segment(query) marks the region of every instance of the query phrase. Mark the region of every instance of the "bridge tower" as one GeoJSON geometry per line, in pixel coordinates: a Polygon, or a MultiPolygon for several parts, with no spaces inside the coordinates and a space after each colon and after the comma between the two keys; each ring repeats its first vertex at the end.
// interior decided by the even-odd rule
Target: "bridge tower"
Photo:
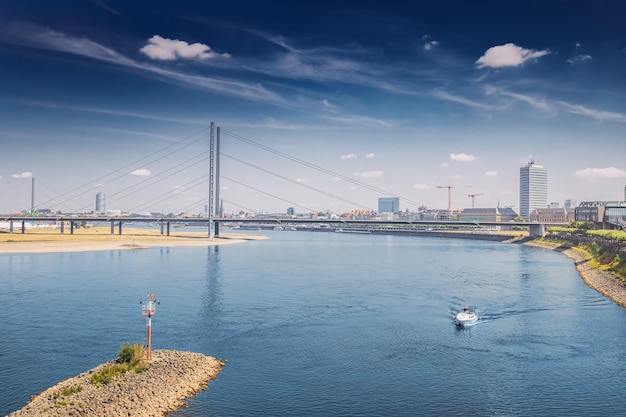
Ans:
{"type": "Polygon", "coordinates": [[[211,237],[212,233],[213,222],[214,214],[214,183],[215,151],[214,126],[214,122],[210,122],[209,151],[210,155],[209,160],[209,179],[208,202],[208,208],[207,212],[208,220],[208,237],[211,237]]]}

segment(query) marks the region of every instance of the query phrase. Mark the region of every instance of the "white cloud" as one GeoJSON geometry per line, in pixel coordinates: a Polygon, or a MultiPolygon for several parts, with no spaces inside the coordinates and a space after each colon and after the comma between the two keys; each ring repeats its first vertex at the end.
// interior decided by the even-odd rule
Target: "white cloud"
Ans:
{"type": "Polygon", "coordinates": [[[488,67],[496,68],[505,67],[515,67],[523,65],[527,61],[541,57],[550,54],[550,51],[546,50],[537,51],[537,50],[526,49],[511,43],[492,47],[487,50],[476,62],[479,68],[488,67]]]}
{"type": "Polygon", "coordinates": [[[498,176],[498,172],[496,171],[489,171],[485,172],[484,176],[489,177],[494,177],[498,176]]]}
{"type": "Polygon", "coordinates": [[[426,184],[418,183],[417,183],[413,185],[413,188],[420,190],[427,190],[431,188],[426,184]]]}
{"type": "Polygon", "coordinates": [[[581,170],[575,172],[575,176],[583,178],[626,178],[626,171],[613,167],[608,167],[606,168],[588,168],[581,170]]]}
{"type": "Polygon", "coordinates": [[[280,96],[268,90],[258,83],[248,83],[233,79],[224,79],[213,77],[190,74],[165,69],[135,61],[103,45],[85,38],[72,37],[64,33],[38,26],[28,22],[12,22],[4,26],[0,25],[0,36],[3,42],[48,50],[60,51],[97,60],[144,71],[161,76],[172,81],[189,84],[199,88],[205,89],[223,94],[240,97],[249,100],[257,100],[266,102],[283,103],[284,99],[280,96]]]}
{"type": "Polygon", "coordinates": [[[447,179],[458,180],[465,178],[461,175],[457,174],[458,175],[452,175],[448,177],[449,178],[447,179]]]}
{"type": "Polygon", "coordinates": [[[151,172],[147,169],[139,169],[135,170],[130,173],[131,175],[140,176],[150,176],[151,172]]]}
{"type": "Polygon", "coordinates": [[[430,41],[425,42],[422,46],[422,49],[427,52],[431,50],[439,45],[439,42],[434,40],[430,41]]]}
{"type": "Polygon", "coordinates": [[[550,106],[545,99],[541,99],[535,98],[531,96],[515,93],[506,92],[499,89],[500,94],[526,103],[537,109],[542,110],[550,110],[550,106]]]}
{"type": "Polygon", "coordinates": [[[493,110],[492,106],[487,105],[473,100],[451,94],[444,91],[436,91],[432,93],[433,97],[444,100],[462,104],[470,107],[485,110],[493,110]]]}
{"type": "Polygon", "coordinates": [[[463,153],[458,154],[452,153],[450,155],[450,160],[453,161],[466,162],[470,162],[476,159],[475,156],[463,153]]]}
{"type": "Polygon", "coordinates": [[[30,172],[27,171],[20,174],[12,174],[12,177],[18,179],[25,179],[32,178],[33,174],[30,172]]]}
{"type": "Polygon", "coordinates": [[[213,52],[208,45],[197,43],[190,44],[184,41],[165,38],[156,35],[148,40],[148,44],[141,48],[140,52],[153,59],[161,60],[192,59],[231,58],[228,53],[220,54],[213,52]]]}
{"type": "Polygon", "coordinates": [[[448,168],[450,164],[448,163],[450,162],[443,162],[441,165],[442,168],[448,168]]]}
{"type": "Polygon", "coordinates": [[[618,122],[622,123],[626,123],[626,115],[619,113],[593,109],[587,108],[581,105],[575,105],[564,102],[558,102],[562,105],[571,113],[585,116],[593,118],[602,121],[606,120],[618,122]]]}
{"type": "Polygon", "coordinates": [[[341,161],[342,160],[346,160],[357,159],[357,155],[353,153],[349,153],[351,154],[345,154],[340,156],[341,161]]]}
{"type": "Polygon", "coordinates": [[[366,178],[379,178],[383,176],[383,172],[379,170],[374,171],[356,172],[352,174],[355,176],[366,178]]]}
{"type": "Polygon", "coordinates": [[[307,181],[306,179],[298,178],[296,178],[295,181],[299,183],[306,183],[307,181]]]}
{"type": "Polygon", "coordinates": [[[587,54],[582,54],[575,56],[567,60],[568,63],[573,65],[582,64],[586,63],[592,60],[591,56],[587,54]]]}
{"type": "Polygon", "coordinates": [[[374,159],[375,157],[375,153],[371,152],[372,153],[367,153],[365,156],[365,158],[370,159],[374,159]]]}

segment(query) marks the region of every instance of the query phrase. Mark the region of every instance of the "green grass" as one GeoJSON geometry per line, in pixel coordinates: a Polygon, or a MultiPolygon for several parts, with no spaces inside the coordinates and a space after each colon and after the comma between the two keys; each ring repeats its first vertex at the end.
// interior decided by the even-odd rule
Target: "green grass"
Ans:
{"type": "Polygon", "coordinates": [[[99,372],[91,376],[90,380],[93,385],[105,385],[110,383],[127,372],[141,373],[147,367],[146,358],[146,350],[144,345],[135,343],[135,344],[126,343],[120,347],[117,360],[115,363],[107,365],[99,372]]]}
{"type": "Polygon", "coordinates": [[[70,386],[72,387],[67,387],[53,395],[53,399],[56,399],[60,397],[66,397],[71,395],[82,391],[82,387],[80,386],[70,386]]]}

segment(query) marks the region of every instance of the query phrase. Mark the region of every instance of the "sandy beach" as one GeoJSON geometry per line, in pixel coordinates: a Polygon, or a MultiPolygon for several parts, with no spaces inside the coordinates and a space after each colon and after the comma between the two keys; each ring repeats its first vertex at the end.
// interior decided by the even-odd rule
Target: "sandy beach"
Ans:
{"type": "Polygon", "coordinates": [[[96,227],[94,228],[75,229],[73,235],[67,231],[62,235],[58,229],[30,229],[23,233],[0,233],[0,253],[40,253],[63,252],[77,252],[107,250],[122,250],[143,249],[151,247],[209,246],[240,243],[250,240],[266,239],[266,236],[221,233],[219,238],[209,238],[205,232],[174,232],[167,236],[161,236],[159,231],[146,229],[125,228],[122,235],[111,234],[109,227],[96,227]]]}

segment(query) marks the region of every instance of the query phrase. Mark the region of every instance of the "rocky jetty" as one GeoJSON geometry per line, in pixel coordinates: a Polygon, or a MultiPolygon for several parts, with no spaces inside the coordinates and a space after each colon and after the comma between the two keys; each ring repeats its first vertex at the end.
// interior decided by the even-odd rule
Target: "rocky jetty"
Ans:
{"type": "Polygon", "coordinates": [[[154,350],[148,368],[139,373],[127,372],[110,383],[94,385],[90,377],[116,361],[108,362],[75,377],[65,380],[35,396],[22,409],[9,414],[9,417],[41,416],[60,417],[78,416],[85,417],[161,417],[185,405],[185,400],[208,387],[207,383],[219,373],[224,363],[214,358],[198,353],[169,350],[154,350]]]}
{"type": "Polygon", "coordinates": [[[591,257],[585,252],[569,248],[563,248],[555,244],[535,242],[531,241],[525,243],[526,245],[539,247],[560,252],[574,261],[576,268],[584,282],[590,287],[619,305],[626,308],[626,283],[618,277],[611,273],[600,269],[591,267],[589,264],[591,257]]]}

